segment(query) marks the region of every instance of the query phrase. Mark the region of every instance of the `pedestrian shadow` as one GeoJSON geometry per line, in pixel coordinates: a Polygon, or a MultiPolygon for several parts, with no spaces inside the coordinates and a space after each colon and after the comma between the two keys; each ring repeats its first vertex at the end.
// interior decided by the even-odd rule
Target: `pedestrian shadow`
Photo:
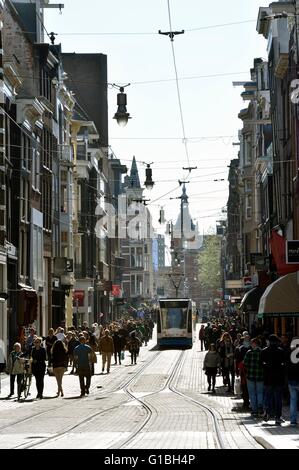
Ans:
{"type": "MultiPolygon", "coordinates": [[[[78,395],[79,396],[64,397],[62,398],[65,400],[69,400],[80,399],[84,398],[82,396],[78,395]]],[[[85,396],[87,396],[86,394],[85,396]]]]}
{"type": "Polygon", "coordinates": [[[43,396],[43,399],[47,400],[52,399],[58,398],[58,395],[54,395],[56,396],[43,396]]]}

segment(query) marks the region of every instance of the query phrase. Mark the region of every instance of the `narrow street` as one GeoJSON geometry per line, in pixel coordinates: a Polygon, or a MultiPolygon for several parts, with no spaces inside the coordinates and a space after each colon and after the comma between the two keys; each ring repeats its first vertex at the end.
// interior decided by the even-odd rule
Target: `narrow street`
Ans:
{"type": "MultiPolygon", "coordinates": [[[[8,377],[3,378],[0,399],[0,449],[44,448],[42,449],[143,449],[213,449],[220,448],[243,449],[262,449],[266,444],[261,437],[265,432],[258,429],[262,426],[246,414],[231,411],[240,401],[224,394],[224,387],[221,387],[222,377],[217,377],[216,396],[209,395],[202,367],[204,352],[199,352],[199,342],[195,343],[192,350],[157,350],[153,339],[146,347],[142,347],[137,366],[131,366],[128,352],[123,364],[112,367],[109,375],[100,373],[101,367],[101,359],[99,355],[89,397],[79,398],[79,378],[68,373],[64,377],[64,398],[56,398],[56,378],[45,376],[45,399],[37,401],[34,379],[32,383],[31,396],[24,401],[18,402],[14,399],[6,399],[9,392],[8,377]],[[260,436],[257,441],[253,436],[260,436]]],[[[292,439],[298,439],[299,432],[282,427],[274,431],[279,440],[281,446],[286,438],[289,446],[296,445],[292,439]]]]}

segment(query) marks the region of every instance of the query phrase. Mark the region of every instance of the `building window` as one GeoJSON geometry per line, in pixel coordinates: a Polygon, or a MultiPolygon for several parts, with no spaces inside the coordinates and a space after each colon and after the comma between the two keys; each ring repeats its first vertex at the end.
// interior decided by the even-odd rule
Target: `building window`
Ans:
{"type": "Polygon", "coordinates": [[[36,149],[32,148],[32,168],[31,172],[32,178],[32,188],[37,191],[40,191],[40,151],[36,149]]]}
{"type": "Polygon", "coordinates": [[[136,291],[136,280],[135,275],[131,275],[130,282],[130,292],[131,296],[135,295],[136,291]]]}
{"type": "Polygon", "coordinates": [[[245,188],[245,192],[248,193],[250,192],[251,194],[252,190],[252,181],[248,179],[246,179],[244,180],[245,188]]]}
{"type": "Polygon", "coordinates": [[[252,164],[252,147],[251,140],[249,137],[245,137],[244,142],[244,162],[245,166],[251,166],[252,164]]]}
{"type": "Polygon", "coordinates": [[[62,231],[61,234],[61,243],[66,244],[68,243],[68,232],[66,231],[62,231]]]}
{"type": "Polygon", "coordinates": [[[44,66],[40,70],[40,94],[46,98],[51,102],[52,94],[52,82],[50,77],[49,72],[44,66]]]}
{"type": "Polygon", "coordinates": [[[66,187],[62,187],[61,190],[61,212],[63,213],[67,213],[68,211],[68,199],[67,201],[68,196],[67,189],[66,187]]]}
{"type": "Polygon", "coordinates": [[[247,195],[246,198],[246,219],[250,219],[252,216],[252,197],[251,195],[247,195]]]}
{"type": "Polygon", "coordinates": [[[135,249],[133,246],[130,250],[130,267],[134,267],[136,266],[135,257],[135,249]]]}
{"type": "Polygon", "coordinates": [[[22,143],[21,154],[22,168],[29,171],[31,167],[31,141],[29,137],[23,131],[22,136],[22,143]]]}

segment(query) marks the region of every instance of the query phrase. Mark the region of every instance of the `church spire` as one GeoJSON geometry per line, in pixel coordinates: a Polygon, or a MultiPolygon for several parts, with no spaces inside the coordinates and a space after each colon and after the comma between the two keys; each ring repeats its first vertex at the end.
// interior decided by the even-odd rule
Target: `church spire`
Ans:
{"type": "Polygon", "coordinates": [[[184,203],[188,204],[188,197],[186,193],[186,186],[184,182],[183,185],[183,186],[181,198],[181,203],[184,204],[184,203]]]}
{"type": "Polygon", "coordinates": [[[135,156],[133,156],[132,164],[130,173],[129,182],[129,186],[133,188],[141,188],[138,170],[136,162],[135,156]]]}

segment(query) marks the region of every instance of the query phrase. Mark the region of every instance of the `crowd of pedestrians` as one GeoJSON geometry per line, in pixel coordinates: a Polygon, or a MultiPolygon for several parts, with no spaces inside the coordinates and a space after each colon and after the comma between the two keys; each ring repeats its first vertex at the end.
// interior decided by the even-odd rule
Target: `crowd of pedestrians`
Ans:
{"type": "Polygon", "coordinates": [[[199,339],[201,343],[201,350],[208,350],[204,358],[203,367],[207,376],[208,386],[208,391],[215,393],[216,378],[217,374],[222,375],[223,385],[228,387],[226,393],[231,394],[239,394],[238,386],[240,386],[240,394],[243,400],[242,409],[250,410],[252,417],[262,419],[267,422],[273,417],[277,426],[283,422],[282,412],[284,401],[290,406],[290,426],[297,426],[297,420],[299,385],[299,338],[289,338],[286,334],[281,337],[266,332],[252,338],[238,320],[233,318],[225,318],[223,321],[216,320],[200,326],[199,339]]]}
{"type": "Polygon", "coordinates": [[[125,351],[129,351],[132,365],[136,364],[140,348],[144,343],[145,347],[152,336],[154,324],[151,318],[144,320],[140,319],[136,320],[131,319],[115,321],[105,325],[100,325],[96,323],[89,327],[87,322],[77,329],[71,325],[66,332],[61,326],[55,330],[50,328],[46,337],[38,337],[34,329],[30,327],[28,335],[22,343],[15,343],[13,349],[9,355],[6,368],[6,372],[10,375],[10,391],[8,398],[12,397],[15,393],[15,382],[17,378],[17,395],[19,400],[22,392],[21,387],[24,371],[24,364],[25,360],[29,361],[32,374],[35,378],[38,399],[43,399],[44,383],[44,378],[47,373],[55,378],[57,382],[57,396],[64,396],[63,385],[63,377],[69,366],[71,367],[70,374],[79,375],[80,391],[81,398],[89,393],[91,378],[94,373],[94,364],[98,361],[97,351],[102,359],[102,373],[110,374],[111,360],[114,355],[115,364],[121,364],[125,357],[125,351]]]}

